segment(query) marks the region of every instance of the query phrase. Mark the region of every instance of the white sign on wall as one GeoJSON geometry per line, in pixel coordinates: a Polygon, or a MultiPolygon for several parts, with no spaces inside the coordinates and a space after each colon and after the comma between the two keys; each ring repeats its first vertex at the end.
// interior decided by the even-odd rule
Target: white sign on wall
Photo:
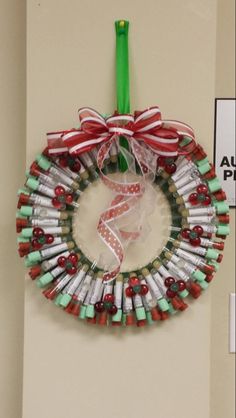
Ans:
{"type": "Polygon", "coordinates": [[[236,198],[235,194],[236,182],[236,165],[235,142],[235,99],[231,99],[217,98],[215,101],[215,132],[214,155],[214,161],[217,175],[221,182],[223,190],[226,192],[228,203],[231,207],[236,207],[236,198]]]}

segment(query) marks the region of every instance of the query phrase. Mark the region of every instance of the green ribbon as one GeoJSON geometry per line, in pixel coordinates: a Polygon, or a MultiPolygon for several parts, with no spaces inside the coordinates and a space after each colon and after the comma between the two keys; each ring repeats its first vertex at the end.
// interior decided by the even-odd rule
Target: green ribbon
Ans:
{"type": "MultiPolygon", "coordinates": [[[[130,113],[130,105],[129,82],[129,68],[128,45],[128,35],[129,21],[120,20],[115,22],[116,36],[116,83],[117,103],[117,107],[118,113],[122,114],[126,113],[130,113]]],[[[119,157],[119,167],[122,172],[126,171],[128,167],[127,162],[124,156],[120,152],[119,157]]],[[[124,147],[125,149],[129,150],[129,143],[125,137],[120,137],[119,142],[120,146],[124,147]]]]}

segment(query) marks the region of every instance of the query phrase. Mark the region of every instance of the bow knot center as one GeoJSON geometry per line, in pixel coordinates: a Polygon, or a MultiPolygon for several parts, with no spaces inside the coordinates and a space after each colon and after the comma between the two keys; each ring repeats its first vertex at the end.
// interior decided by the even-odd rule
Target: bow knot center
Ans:
{"type": "Polygon", "coordinates": [[[124,128],[126,127],[116,126],[113,126],[109,127],[109,133],[119,136],[123,136],[132,137],[134,133],[134,131],[130,129],[124,128]]]}
{"type": "Polygon", "coordinates": [[[111,134],[119,136],[123,135],[128,137],[132,137],[134,133],[133,127],[134,123],[134,117],[131,115],[127,115],[123,114],[125,115],[115,115],[107,119],[107,125],[108,129],[111,134]]]}

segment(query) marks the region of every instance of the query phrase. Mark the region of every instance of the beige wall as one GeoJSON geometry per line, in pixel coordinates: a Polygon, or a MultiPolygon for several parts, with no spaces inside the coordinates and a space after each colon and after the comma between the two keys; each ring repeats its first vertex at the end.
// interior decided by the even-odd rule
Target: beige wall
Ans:
{"type": "MultiPolygon", "coordinates": [[[[232,233],[227,241],[223,263],[218,278],[212,287],[212,293],[211,348],[211,418],[235,418],[235,355],[228,352],[229,343],[228,326],[228,319],[229,307],[228,302],[230,292],[235,292],[235,208],[230,212],[232,233]]],[[[216,97],[235,97],[235,28],[234,24],[235,14],[235,0],[221,0],[218,2],[217,35],[216,74],[216,97]]]]}
{"type": "Polygon", "coordinates": [[[0,1],[0,107],[1,155],[1,173],[0,180],[1,212],[0,221],[1,225],[0,246],[1,259],[0,264],[0,387],[0,416],[6,418],[19,418],[21,414],[22,380],[23,338],[24,284],[23,280],[24,270],[16,252],[15,218],[16,198],[16,190],[24,182],[23,177],[25,161],[25,31],[25,6],[23,1],[11,0],[0,1]]]}
{"type": "MultiPolygon", "coordinates": [[[[122,334],[122,339],[114,332],[100,331],[74,321],[42,298],[39,291],[27,280],[25,306],[24,396],[24,418],[61,418],[82,416],[87,417],[142,418],[147,416],[165,418],[233,418],[233,355],[228,354],[227,316],[229,292],[233,290],[233,277],[232,236],[220,271],[210,291],[191,307],[188,313],[160,328],[122,334]],[[115,399],[118,392],[121,399],[115,399]]],[[[199,140],[210,153],[212,149],[213,115],[216,10],[214,0],[179,2],[173,0],[157,5],[156,1],[135,2],[88,2],[47,0],[28,2],[28,89],[27,160],[28,164],[43,145],[45,132],[49,129],[75,123],[77,106],[90,105],[104,112],[114,107],[114,37],[112,23],[114,19],[125,17],[131,21],[132,103],[137,109],[153,104],[159,104],[164,114],[187,121],[195,127],[199,140]],[[191,101],[186,103],[187,96],[191,94],[191,101]],[[188,56],[187,64],[180,64],[188,56]]],[[[23,269],[15,252],[14,212],[15,208],[15,190],[23,183],[22,170],[25,154],[24,131],[25,99],[24,70],[24,2],[1,0],[0,43],[5,59],[0,62],[4,76],[0,76],[1,92],[1,121],[3,156],[10,150],[8,160],[2,158],[1,188],[10,165],[12,173],[1,209],[2,228],[1,243],[1,292],[0,317],[4,331],[0,349],[1,372],[0,393],[1,413],[4,418],[19,418],[21,405],[22,342],[23,332],[23,278],[23,269]],[[9,273],[9,259],[12,266],[9,273]]],[[[218,1],[216,96],[233,96],[232,47],[228,40],[233,31],[232,10],[233,1],[218,1]]]]}

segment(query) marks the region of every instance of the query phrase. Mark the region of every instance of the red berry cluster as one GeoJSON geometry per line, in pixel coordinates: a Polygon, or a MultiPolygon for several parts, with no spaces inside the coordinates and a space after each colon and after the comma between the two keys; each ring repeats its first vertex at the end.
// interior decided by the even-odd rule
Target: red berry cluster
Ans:
{"type": "Polygon", "coordinates": [[[59,165],[63,168],[69,168],[74,172],[79,172],[81,167],[81,164],[78,158],[72,157],[69,155],[64,155],[59,157],[59,165]]]}
{"type": "Polygon", "coordinates": [[[129,280],[129,285],[126,289],[126,296],[128,297],[132,297],[136,295],[137,294],[144,296],[145,295],[148,293],[148,286],[144,284],[141,284],[141,283],[138,277],[131,277],[129,280]]]}
{"type": "Polygon", "coordinates": [[[175,173],[176,169],[177,168],[175,163],[176,159],[176,157],[171,157],[173,158],[167,157],[159,156],[157,160],[157,166],[160,167],[164,168],[165,171],[170,175],[175,173]]]}
{"type": "Polygon", "coordinates": [[[114,305],[115,300],[115,296],[114,295],[109,293],[104,296],[103,301],[100,301],[95,304],[95,311],[98,313],[102,313],[106,311],[110,314],[113,315],[115,315],[116,314],[118,310],[115,304],[114,305]]]}
{"type": "Polygon", "coordinates": [[[201,184],[196,188],[196,192],[190,194],[188,199],[189,201],[192,205],[196,205],[200,203],[206,206],[210,205],[211,203],[211,198],[209,194],[208,188],[205,184],[201,184]]]}
{"type": "Polygon", "coordinates": [[[186,285],[184,281],[183,280],[179,280],[177,281],[172,277],[167,277],[165,280],[165,285],[167,288],[166,294],[168,298],[172,298],[171,299],[177,296],[178,292],[184,291],[186,289],[186,285]]]}
{"type": "Polygon", "coordinates": [[[201,243],[201,238],[199,238],[203,235],[204,231],[203,228],[199,225],[197,225],[192,228],[193,229],[184,228],[181,233],[181,236],[185,239],[187,239],[192,246],[199,246],[201,243]]]}
{"type": "Polygon", "coordinates": [[[58,266],[65,268],[65,270],[68,274],[72,275],[76,273],[77,271],[78,256],[74,253],[70,253],[69,257],[61,256],[57,259],[58,266]]]}
{"type": "Polygon", "coordinates": [[[39,250],[44,246],[42,245],[48,244],[48,245],[53,243],[54,239],[53,235],[49,234],[45,234],[43,229],[38,227],[35,227],[33,230],[33,238],[31,242],[32,246],[35,250],[39,250]]]}
{"type": "Polygon", "coordinates": [[[52,198],[52,202],[53,206],[59,209],[65,208],[66,204],[71,204],[73,201],[73,195],[69,193],[66,192],[63,186],[57,185],[54,190],[55,194],[55,197],[52,198]]]}

